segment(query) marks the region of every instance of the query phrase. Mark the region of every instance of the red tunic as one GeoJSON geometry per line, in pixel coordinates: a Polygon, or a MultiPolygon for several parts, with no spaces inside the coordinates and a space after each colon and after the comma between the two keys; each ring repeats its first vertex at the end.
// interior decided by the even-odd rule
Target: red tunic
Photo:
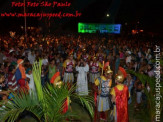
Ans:
{"type": "Polygon", "coordinates": [[[99,67],[99,66],[98,62],[91,62],[90,65],[90,69],[91,73],[98,73],[99,67]]]}
{"type": "Polygon", "coordinates": [[[129,122],[128,113],[128,102],[129,94],[128,87],[124,85],[123,91],[122,89],[121,91],[117,89],[117,87],[114,88],[115,92],[116,107],[117,118],[117,122],[129,122]]]}
{"type": "Polygon", "coordinates": [[[73,68],[74,62],[72,61],[68,61],[70,62],[67,62],[65,71],[68,72],[73,72],[73,68]]]}
{"type": "Polygon", "coordinates": [[[88,62],[88,60],[89,56],[87,55],[83,55],[83,57],[84,61],[88,62]]]}

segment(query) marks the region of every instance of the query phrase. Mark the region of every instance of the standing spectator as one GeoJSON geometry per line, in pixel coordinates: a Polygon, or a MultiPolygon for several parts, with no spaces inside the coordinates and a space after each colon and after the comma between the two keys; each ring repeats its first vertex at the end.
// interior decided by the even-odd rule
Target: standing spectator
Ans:
{"type": "Polygon", "coordinates": [[[31,69],[29,69],[26,75],[27,77],[28,79],[29,77],[29,91],[30,95],[31,93],[35,93],[36,92],[35,87],[35,85],[32,73],[31,69]]]}
{"type": "Polygon", "coordinates": [[[4,70],[4,65],[0,63],[0,72],[3,72],[4,70]]]}
{"type": "Polygon", "coordinates": [[[20,87],[20,92],[21,90],[25,92],[29,90],[28,81],[29,80],[26,76],[26,74],[24,66],[24,60],[20,59],[18,59],[17,64],[17,68],[15,74],[16,79],[20,87]]]}
{"type": "Polygon", "coordinates": [[[136,94],[136,102],[135,106],[136,110],[139,110],[140,109],[140,105],[142,101],[142,84],[140,80],[138,78],[136,82],[135,81],[136,94]]]}
{"type": "MultiPolygon", "coordinates": [[[[63,60],[64,61],[62,57],[60,57],[60,61],[58,65],[58,68],[57,68],[60,73],[64,72],[63,71],[63,67],[62,69],[63,64],[63,60]]],[[[62,78],[62,75],[61,76],[62,78]]]]}
{"type": "Polygon", "coordinates": [[[152,64],[148,64],[148,68],[147,72],[149,77],[153,77],[155,75],[154,70],[154,68],[152,64]]]}
{"type": "Polygon", "coordinates": [[[36,56],[34,52],[34,50],[32,50],[32,51],[28,53],[28,59],[32,65],[34,63],[36,56]]]}
{"type": "Polygon", "coordinates": [[[15,77],[15,73],[16,69],[14,65],[10,65],[9,68],[8,81],[8,86],[9,90],[14,91],[14,92],[18,90],[18,85],[15,77]]]}
{"type": "Polygon", "coordinates": [[[6,91],[2,91],[2,90],[5,85],[4,84],[5,78],[4,73],[0,72],[0,100],[7,100],[8,93],[10,92],[6,91]]]}
{"type": "Polygon", "coordinates": [[[47,81],[48,77],[47,79],[47,73],[48,71],[46,66],[44,65],[43,64],[41,71],[41,82],[42,86],[44,86],[48,80],[47,81]]]}
{"type": "Polygon", "coordinates": [[[42,61],[43,65],[47,66],[48,64],[48,56],[44,54],[43,56],[43,60],[42,61]]]}
{"type": "Polygon", "coordinates": [[[4,55],[0,49],[0,64],[4,63],[3,62],[4,55]]]}
{"type": "MultiPolygon", "coordinates": [[[[19,87],[18,88],[18,84],[15,77],[15,73],[16,69],[14,65],[10,65],[9,68],[8,72],[9,70],[8,77],[8,87],[11,92],[17,92],[19,87]]],[[[14,97],[12,93],[10,93],[8,97],[8,99],[12,100],[13,96],[14,97]]]]}
{"type": "MultiPolygon", "coordinates": [[[[127,87],[128,85],[128,89],[131,96],[131,93],[131,92],[134,85],[134,83],[130,74],[128,74],[125,82],[124,83],[127,87]]],[[[131,104],[132,100],[131,97],[130,97],[128,101],[128,104],[131,104]]]]}
{"type": "Polygon", "coordinates": [[[131,58],[132,60],[131,55],[131,53],[129,51],[127,54],[126,61],[126,65],[129,63],[131,63],[131,58]]]}
{"type": "Polygon", "coordinates": [[[108,62],[109,60],[110,68],[113,69],[113,62],[114,58],[110,52],[109,55],[107,58],[108,62]]]}
{"type": "Polygon", "coordinates": [[[115,74],[117,74],[120,63],[120,61],[119,54],[116,55],[115,66],[115,74]]]}
{"type": "Polygon", "coordinates": [[[122,51],[119,51],[120,55],[120,59],[124,59],[124,55],[122,51]]]}
{"type": "Polygon", "coordinates": [[[50,62],[49,67],[49,76],[48,74],[49,81],[52,77],[56,72],[55,60],[53,58],[50,62]]]}
{"type": "Polygon", "coordinates": [[[8,61],[11,62],[16,62],[17,60],[15,57],[15,51],[14,50],[8,54],[11,56],[8,57],[8,61]]]}

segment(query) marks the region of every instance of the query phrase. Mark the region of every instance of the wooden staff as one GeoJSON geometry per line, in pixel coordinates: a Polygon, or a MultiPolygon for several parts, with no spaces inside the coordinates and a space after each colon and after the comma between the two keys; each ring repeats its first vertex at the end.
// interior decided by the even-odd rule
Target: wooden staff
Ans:
{"type": "Polygon", "coordinates": [[[103,60],[102,69],[102,76],[103,74],[103,70],[104,66],[104,62],[103,60]]]}

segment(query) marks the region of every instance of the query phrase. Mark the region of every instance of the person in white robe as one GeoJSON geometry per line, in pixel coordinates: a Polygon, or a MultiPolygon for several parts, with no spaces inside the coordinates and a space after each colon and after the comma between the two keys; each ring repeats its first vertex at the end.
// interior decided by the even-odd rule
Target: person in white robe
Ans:
{"type": "Polygon", "coordinates": [[[28,86],[29,84],[29,93],[32,94],[30,93],[36,94],[36,90],[34,81],[32,73],[31,69],[30,71],[29,69],[28,74],[26,74],[27,78],[31,79],[30,80],[28,86]]]}
{"type": "Polygon", "coordinates": [[[36,58],[36,56],[33,50],[29,52],[28,55],[28,59],[30,62],[30,64],[33,64],[36,58]]]}
{"type": "Polygon", "coordinates": [[[78,72],[77,79],[77,90],[76,90],[79,95],[88,95],[88,85],[87,74],[89,70],[89,68],[88,64],[81,59],[81,60],[76,67],[76,71],[78,72]]]}

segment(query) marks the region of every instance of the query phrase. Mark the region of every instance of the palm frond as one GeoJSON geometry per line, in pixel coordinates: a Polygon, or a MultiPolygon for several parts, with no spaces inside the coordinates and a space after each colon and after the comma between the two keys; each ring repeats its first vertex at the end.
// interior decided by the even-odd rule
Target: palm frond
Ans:
{"type": "Polygon", "coordinates": [[[75,100],[75,102],[78,102],[84,106],[88,110],[92,117],[93,117],[93,106],[94,102],[93,101],[93,97],[87,96],[79,96],[79,95],[75,93],[76,89],[76,87],[74,84],[69,90],[69,88],[66,84],[61,86],[60,88],[56,87],[55,87],[51,84],[47,84],[47,86],[43,88],[41,84],[41,69],[42,61],[40,60],[39,62],[35,62],[33,66],[32,72],[33,72],[34,81],[36,88],[36,95],[32,92],[31,94],[25,93],[22,90],[21,94],[17,95],[16,93],[13,93],[14,95],[13,101],[8,101],[0,110],[2,113],[0,116],[2,117],[1,120],[6,121],[4,120],[15,121],[19,116],[19,115],[25,111],[28,111],[32,113],[37,119],[41,121],[42,119],[46,122],[59,122],[65,121],[66,118],[75,118],[77,117],[68,107],[68,111],[65,113],[63,113],[63,109],[65,108],[65,102],[67,99],[70,103],[70,100],[68,99],[75,100]]]}
{"type": "Polygon", "coordinates": [[[71,118],[75,119],[73,118],[78,119],[79,119],[78,115],[69,110],[70,111],[68,111],[64,114],[59,114],[55,116],[55,119],[53,119],[53,122],[65,122],[66,119],[73,119],[71,118]]]}
{"type": "MultiPolygon", "coordinates": [[[[155,100],[155,93],[156,95],[155,91],[156,93],[155,86],[155,82],[156,84],[155,79],[154,77],[150,77],[146,75],[132,71],[127,71],[127,72],[132,74],[139,78],[139,79],[145,86],[145,83],[148,83],[150,87],[150,92],[148,92],[148,91],[145,87],[144,91],[147,97],[147,101],[149,106],[149,111],[148,111],[151,118],[151,122],[152,121],[155,115],[155,103],[156,105],[155,100]]],[[[162,111],[163,107],[162,108],[163,102],[163,100],[160,101],[161,105],[159,106],[161,106],[160,110],[162,111]]],[[[161,96],[163,93],[163,89],[161,89],[160,92],[161,96]]],[[[163,85],[163,82],[160,82],[161,86],[163,85]]]]}
{"type": "Polygon", "coordinates": [[[7,120],[10,121],[16,121],[14,120],[18,119],[19,115],[25,111],[25,110],[29,111],[35,115],[33,116],[36,116],[40,121],[40,117],[41,118],[43,114],[39,111],[42,110],[41,106],[39,106],[39,102],[36,96],[31,94],[27,94],[23,92],[22,91],[21,95],[17,95],[16,93],[13,93],[14,96],[13,101],[8,101],[5,105],[4,103],[4,107],[2,107],[2,110],[0,110],[2,113],[2,117],[1,119],[5,121],[7,120]]]}
{"type": "Polygon", "coordinates": [[[47,113],[50,120],[53,120],[54,118],[57,119],[59,115],[62,119],[62,115],[63,117],[64,115],[62,112],[64,107],[64,103],[67,98],[69,94],[68,95],[68,90],[67,88],[63,86],[61,88],[55,87],[54,89],[54,86],[49,84],[48,84],[46,88],[45,87],[43,91],[44,91],[45,102],[48,108],[47,108],[49,111],[47,113]]]}
{"type": "Polygon", "coordinates": [[[81,104],[82,104],[83,107],[87,107],[86,108],[89,112],[92,118],[94,115],[94,106],[93,108],[94,104],[94,100],[92,96],[81,96],[76,93],[75,93],[71,95],[72,100],[73,100],[78,103],[81,104]]]}
{"type": "Polygon", "coordinates": [[[33,68],[32,71],[35,84],[37,90],[37,94],[40,101],[44,100],[43,99],[43,94],[41,82],[41,70],[42,60],[40,60],[38,64],[38,62],[36,62],[33,64],[33,68]]]}

